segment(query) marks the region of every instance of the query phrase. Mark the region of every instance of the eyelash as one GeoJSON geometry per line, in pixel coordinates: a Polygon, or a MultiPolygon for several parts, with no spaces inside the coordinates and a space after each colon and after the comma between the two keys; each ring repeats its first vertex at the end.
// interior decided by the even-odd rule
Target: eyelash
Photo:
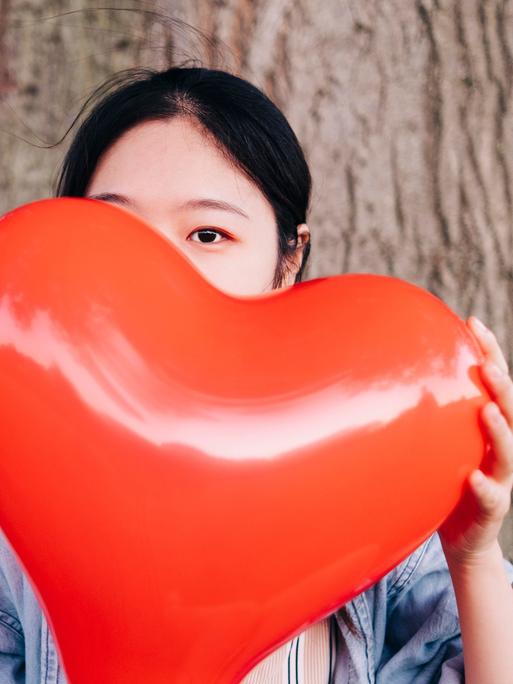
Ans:
{"type": "MultiPolygon", "coordinates": [[[[203,229],[198,229],[191,234],[192,235],[196,233],[217,233],[221,235],[226,239],[230,239],[230,236],[225,232],[218,229],[208,228],[201,228],[203,229]]],[[[202,242],[198,240],[190,240],[196,242],[203,245],[218,244],[223,240],[217,241],[206,242],[202,242]]]]}

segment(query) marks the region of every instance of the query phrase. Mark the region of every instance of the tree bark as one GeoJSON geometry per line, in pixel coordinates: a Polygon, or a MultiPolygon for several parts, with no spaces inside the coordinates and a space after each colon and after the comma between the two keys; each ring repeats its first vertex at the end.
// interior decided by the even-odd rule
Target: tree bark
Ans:
{"type": "MultiPolygon", "coordinates": [[[[513,368],[513,118],[512,114],[513,12],[510,0],[390,0],[384,4],[369,0],[211,0],[190,0],[110,3],[117,11],[94,9],[71,13],[68,3],[40,0],[17,4],[15,0],[0,0],[0,213],[25,202],[51,194],[51,185],[66,143],[52,150],[30,146],[16,135],[37,143],[59,140],[93,86],[118,69],[136,65],[160,67],[192,57],[209,66],[232,70],[262,88],[284,111],[304,147],[315,181],[309,222],[313,248],[307,278],[350,272],[382,273],[406,279],[435,293],[463,318],[475,313],[494,330],[513,368]],[[166,23],[153,12],[158,10],[192,25],[212,38],[205,41],[193,30],[166,23]]],[[[504,526],[501,541],[505,553],[513,559],[513,517],[504,526]]]]}

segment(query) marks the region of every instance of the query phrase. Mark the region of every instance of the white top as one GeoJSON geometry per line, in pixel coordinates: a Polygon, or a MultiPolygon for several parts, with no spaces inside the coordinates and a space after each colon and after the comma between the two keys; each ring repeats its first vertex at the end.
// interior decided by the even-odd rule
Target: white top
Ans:
{"type": "Polygon", "coordinates": [[[288,642],[284,644],[261,661],[247,675],[240,684],[329,684],[332,680],[335,662],[337,631],[336,623],[331,616],[313,625],[288,642]]]}

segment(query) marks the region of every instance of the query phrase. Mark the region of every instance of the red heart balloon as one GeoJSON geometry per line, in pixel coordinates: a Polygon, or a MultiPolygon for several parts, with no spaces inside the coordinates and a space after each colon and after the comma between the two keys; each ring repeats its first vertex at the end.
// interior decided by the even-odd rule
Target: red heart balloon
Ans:
{"type": "Polygon", "coordinates": [[[482,460],[486,441],[477,413],[489,397],[479,378],[480,348],[464,323],[440,299],[404,281],[386,276],[355,274],[316,279],[288,289],[253,297],[232,297],[210,285],[180,252],[148,225],[122,209],[82,198],[61,198],[33,202],[5,215],[0,225],[0,453],[0,524],[44,607],[69,681],[76,684],[236,683],[267,654],[371,585],[409,554],[440,525],[459,500],[466,477],[482,460]]]}

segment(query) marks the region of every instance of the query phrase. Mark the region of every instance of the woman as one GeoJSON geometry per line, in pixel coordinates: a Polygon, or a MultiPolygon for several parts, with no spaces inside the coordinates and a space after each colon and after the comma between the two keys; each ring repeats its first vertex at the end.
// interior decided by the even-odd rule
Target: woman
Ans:
{"type": "MultiPolygon", "coordinates": [[[[94,93],[100,97],[75,136],[62,166],[56,196],[79,196],[115,203],[143,218],[176,245],[213,284],[231,294],[255,294],[299,283],[311,247],[306,219],[311,187],[309,171],[298,141],[282,114],[262,92],[247,82],[222,71],[177,67],[159,73],[146,69],[125,71],[94,93]]],[[[509,507],[513,476],[513,385],[503,356],[492,333],[472,317],[469,322],[487,357],[482,376],[495,400],[484,407],[483,416],[493,451],[493,467],[488,478],[475,470],[469,479],[470,495],[439,530],[388,575],[327,619],[317,623],[267,657],[248,674],[243,682],[379,682],[383,684],[419,682],[510,683],[513,671],[513,567],[503,559],[496,537],[509,507]]],[[[0,549],[0,682],[61,683],[65,681],[48,627],[28,583],[4,540],[0,549]]]]}

